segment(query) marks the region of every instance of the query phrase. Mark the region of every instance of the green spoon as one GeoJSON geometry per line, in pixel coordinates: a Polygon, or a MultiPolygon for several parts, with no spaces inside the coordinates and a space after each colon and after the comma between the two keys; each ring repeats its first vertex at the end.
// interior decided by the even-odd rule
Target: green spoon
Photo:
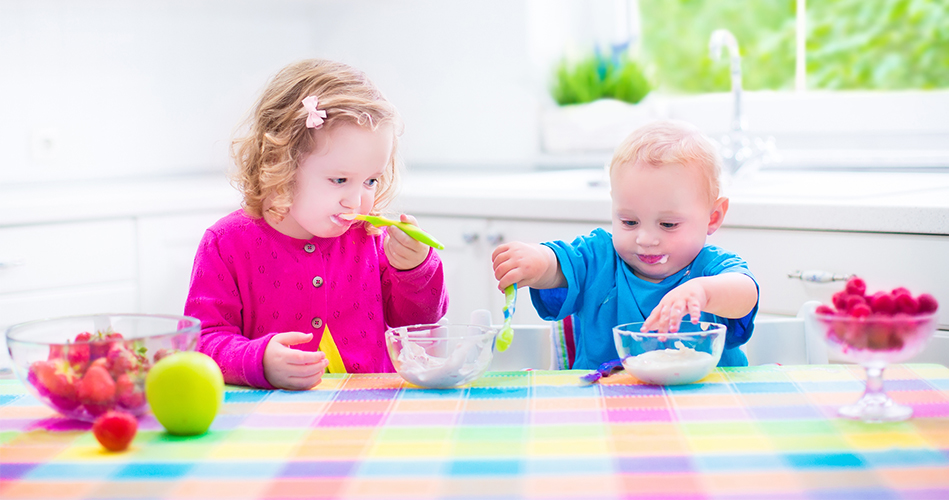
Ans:
{"type": "Polygon", "coordinates": [[[388,226],[394,226],[400,229],[414,239],[422,243],[439,250],[445,250],[444,245],[432,236],[416,226],[411,224],[382,217],[376,216],[357,214],[345,214],[341,216],[351,220],[355,219],[365,221],[377,227],[388,226]]]}
{"type": "Polygon", "coordinates": [[[506,287],[504,291],[505,299],[505,306],[503,307],[504,323],[496,342],[496,347],[499,352],[505,351],[510,345],[513,339],[513,330],[511,323],[515,308],[517,289],[516,283],[506,287]]]}

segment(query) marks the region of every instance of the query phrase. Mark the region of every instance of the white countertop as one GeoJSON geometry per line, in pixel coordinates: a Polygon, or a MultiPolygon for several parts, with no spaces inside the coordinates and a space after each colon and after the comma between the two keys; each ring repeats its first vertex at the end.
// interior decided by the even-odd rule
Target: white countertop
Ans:
{"type": "MultiPolygon", "coordinates": [[[[758,173],[753,179],[733,184],[728,190],[730,207],[724,226],[739,227],[883,232],[949,235],[949,173],[835,172],[805,172],[775,171],[758,173]]],[[[507,218],[604,222],[610,220],[610,202],[605,172],[598,169],[479,175],[445,172],[421,172],[408,175],[397,206],[408,213],[507,218]]]]}
{"type": "MultiPolygon", "coordinates": [[[[729,188],[730,206],[725,225],[735,227],[858,231],[949,235],[949,173],[797,172],[762,172],[749,182],[736,184],[729,188]]],[[[468,173],[435,169],[408,171],[401,194],[392,208],[410,213],[447,216],[606,222],[610,216],[610,200],[604,172],[598,169],[521,172],[468,173]]],[[[240,196],[221,173],[200,175],[45,184],[3,185],[0,189],[0,226],[216,210],[226,210],[239,208],[240,196]]]]}

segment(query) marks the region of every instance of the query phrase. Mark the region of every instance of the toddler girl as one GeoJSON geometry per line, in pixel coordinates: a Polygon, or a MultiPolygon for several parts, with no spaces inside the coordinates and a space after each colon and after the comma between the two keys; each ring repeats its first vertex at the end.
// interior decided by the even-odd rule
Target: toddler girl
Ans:
{"type": "MultiPolygon", "coordinates": [[[[387,327],[436,322],[446,313],[448,301],[441,262],[436,252],[397,229],[382,231],[344,217],[348,214],[376,214],[390,202],[398,185],[400,165],[397,154],[400,120],[396,110],[362,72],[343,64],[322,60],[305,60],[284,68],[270,81],[251,114],[248,134],[235,140],[233,151],[238,168],[234,181],[243,193],[243,208],[224,217],[206,231],[196,254],[185,314],[202,320],[201,350],[217,361],[227,383],[265,388],[308,389],[317,385],[328,366],[330,372],[393,372],[383,337],[387,327]]],[[[415,224],[415,219],[403,214],[400,220],[415,224]]]]}

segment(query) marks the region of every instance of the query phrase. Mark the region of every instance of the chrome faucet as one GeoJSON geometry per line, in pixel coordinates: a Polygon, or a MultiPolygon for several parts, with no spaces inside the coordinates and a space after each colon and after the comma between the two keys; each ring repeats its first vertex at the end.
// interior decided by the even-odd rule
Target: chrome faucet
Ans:
{"type": "Polygon", "coordinates": [[[741,103],[742,95],[742,82],[741,59],[737,41],[731,32],[725,29],[717,29],[711,35],[709,45],[710,55],[713,60],[720,59],[723,48],[728,50],[730,60],[731,80],[734,105],[734,114],[732,122],[732,132],[742,132],[745,126],[741,103]]]}
{"type": "Polygon", "coordinates": [[[709,44],[710,56],[713,60],[719,59],[724,49],[728,50],[730,61],[730,68],[734,110],[730,132],[720,139],[720,150],[724,160],[725,167],[729,174],[734,176],[750,174],[763,164],[773,162],[776,158],[776,151],[774,138],[763,139],[759,137],[752,138],[745,130],[746,124],[743,114],[742,99],[742,81],[741,58],[737,40],[731,32],[725,29],[719,29],[712,32],[709,44]]]}

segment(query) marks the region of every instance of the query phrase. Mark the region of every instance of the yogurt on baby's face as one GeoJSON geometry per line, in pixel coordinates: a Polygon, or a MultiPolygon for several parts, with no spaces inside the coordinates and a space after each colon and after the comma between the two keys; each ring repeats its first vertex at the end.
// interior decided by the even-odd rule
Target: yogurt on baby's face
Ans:
{"type": "Polygon", "coordinates": [[[716,366],[716,361],[711,354],[685,347],[681,342],[675,342],[676,349],[669,349],[649,351],[639,355],[627,357],[623,361],[623,366],[627,371],[638,379],[648,384],[663,385],[675,385],[692,383],[706,376],[716,366]]]}

